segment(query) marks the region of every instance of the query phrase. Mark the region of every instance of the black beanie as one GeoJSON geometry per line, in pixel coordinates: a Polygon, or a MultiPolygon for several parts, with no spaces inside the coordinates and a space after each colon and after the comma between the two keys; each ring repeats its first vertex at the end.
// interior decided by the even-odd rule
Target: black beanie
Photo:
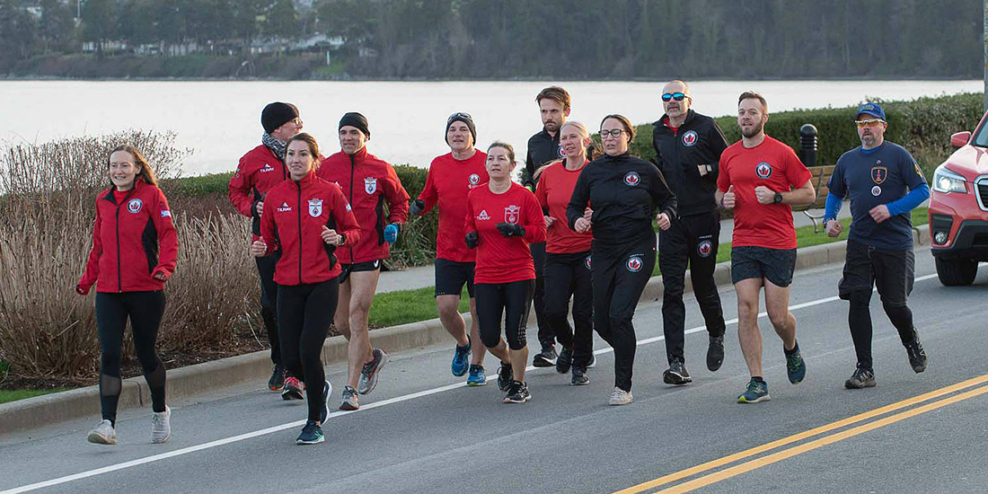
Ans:
{"type": "Polygon", "coordinates": [[[477,134],[475,125],[470,114],[462,112],[458,112],[451,115],[448,119],[445,130],[446,134],[445,139],[447,144],[449,144],[448,139],[448,132],[450,127],[454,122],[459,121],[465,123],[468,127],[472,136],[474,145],[476,145],[477,139],[477,134]]]}
{"type": "Polygon", "coordinates": [[[269,103],[263,110],[261,117],[261,122],[265,132],[269,134],[286,123],[300,117],[297,107],[293,104],[280,102],[269,103]]]}
{"type": "Polygon", "coordinates": [[[339,125],[339,129],[345,126],[351,126],[356,128],[359,130],[368,138],[370,137],[368,122],[365,116],[357,112],[347,112],[341,119],[339,125]]]}

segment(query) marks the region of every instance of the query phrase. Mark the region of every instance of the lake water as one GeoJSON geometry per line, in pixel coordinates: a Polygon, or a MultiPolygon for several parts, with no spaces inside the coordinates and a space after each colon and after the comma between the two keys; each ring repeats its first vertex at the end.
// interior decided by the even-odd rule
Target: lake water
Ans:
{"type": "MultiPolygon", "coordinates": [[[[218,81],[196,82],[167,81],[0,81],[3,106],[0,116],[0,142],[44,142],[55,138],[98,134],[131,128],[146,130],[171,130],[178,133],[177,145],[196,150],[183,166],[185,176],[234,170],[241,155],[261,141],[260,110],[271,101],[290,101],[299,107],[305,130],[318,138],[325,155],[339,150],[336,134],[339,119],[346,111],[359,111],[368,117],[371,134],[368,150],[387,161],[427,167],[433,157],[449,152],[444,142],[445,119],[453,112],[471,112],[477,125],[480,148],[496,139],[512,143],[523,158],[528,137],[542,129],[534,96],[550,82],[243,82],[218,81]]],[[[889,100],[983,91],[983,81],[706,81],[691,84],[695,110],[713,116],[734,114],[737,95],[746,90],[757,90],[767,98],[771,111],[853,105],[873,96],[889,100]]],[[[620,112],[636,123],[654,122],[663,113],[659,98],[662,82],[561,82],[574,98],[571,119],[579,120],[596,130],[603,115],[620,112]]]]}

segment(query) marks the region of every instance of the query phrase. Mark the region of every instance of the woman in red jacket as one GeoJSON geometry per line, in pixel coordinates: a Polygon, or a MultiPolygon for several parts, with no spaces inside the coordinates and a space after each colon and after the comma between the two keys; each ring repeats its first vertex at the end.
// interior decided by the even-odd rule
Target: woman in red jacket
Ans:
{"type": "Polygon", "coordinates": [[[170,436],[170,411],[165,402],[166,371],[155,350],[157,335],[165,308],[164,283],[175,270],[177,255],[177,238],[167,200],[158,187],[153,171],[139,151],[131,145],[122,145],[113,149],[108,159],[108,172],[112,187],[97,196],[93,243],[84,274],[76,286],[77,294],[86,295],[93,285],[97,285],[96,306],[97,330],[101,348],[100,389],[102,420],[88,435],[89,442],[101,444],[116,444],[115,422],[118,401],[122,386],[121,373],[121,347],[128,317],[131,323],[135,350],[150,391],[153,411],[151,439],[153,443],[165,443],[170,436]]]}
{"type": "Polygon", "coordinates": [[[310,135],[302,132],[288,140],[285,155],[290,179],[272,188],[267,194],[261,217],[261,238],[252,243],[252,254],[259,257],[280,253],[275,269],[274,280],[278,285],[276,311],[279,325],[282,358],[288,372],[307,381],[308,420],[296,442],[300,444],[316,444],[324,441],[321,426],[329,415],[327,401],[333,389],[326,379],[320,355],[337,307],[341,267],[334,254],[338,247],[351,245],[359,240],[360,228],[340,187],[317,177],[315,171],[319,164],[318,142],[310,135]]]}
{"type": "Polygon", "coordinates": [[[498,382],[499,388],[506,392],[504,403],[524,403],[532,398],[525,379],[525,372],[528,353],[525,333],[521,330],[523,318],[527,318],[534,290],[535,271],[529,243],[545,242],[545,225],[538,202],[533,194],[524,187],[511,181],[510,175],[516,164],[513,148],[508,144],[496,141],[488,148],[486,166],[490,179],[487,185],[472,190],[467,197],[466,240],[468,247],[477,249],[475,273],[475,292],[481,339],[490,352],[502,361],[498,382]],[[501,337],[501,314],[505,314],[505,332],[507,343],[501,337]]]}

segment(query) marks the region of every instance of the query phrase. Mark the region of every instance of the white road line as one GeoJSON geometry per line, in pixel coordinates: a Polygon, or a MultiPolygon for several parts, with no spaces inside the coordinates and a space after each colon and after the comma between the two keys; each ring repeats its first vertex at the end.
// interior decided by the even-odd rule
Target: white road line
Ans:
{"type": "MultiPolygon", "coordinates": [[[[63,484],[99,475],[189,454],[286,430],[303,426],[306,421],[300,420],[256,431],[159,454],[54,479],[3,491],[0,494],[18,494],[63,484]]],[[[368,410],[465,387],[466,383],[458,383],[391,398],[362,406],[358,411],[341,411],[330,413],[328,420],[364,410],[368,410]]],[[[837,301],[840,297],[833,296],[791,306],[790,311],[802,309],[837,301]]],[[[664,340],[664,335],[637,341],[640,346],[664,340]]],[[[687,330],[684,334],[691,334],[706,330],[705,325],[687,330]]],[[[936,278],[936,273],[915,278],[916,282],[936,278]]],[[[611,347],[594,351],[595,356],[613,352],[611,347]]],[[[738,318],[725,321],[726,325],[737,324],[738,318]]],[[[765,317],[768,313],[760,312],[758,318],[765,317]]],[[[536,370],[531,365],[526,371],[536,370]]]]}

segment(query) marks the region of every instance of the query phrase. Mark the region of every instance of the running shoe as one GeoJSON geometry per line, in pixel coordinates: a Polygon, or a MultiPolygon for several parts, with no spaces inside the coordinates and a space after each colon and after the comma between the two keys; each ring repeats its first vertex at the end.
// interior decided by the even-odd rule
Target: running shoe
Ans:
{"type": "Polygon", "coordinates": [[[524,403],[532,399],[527,383],[516,381],[512,381],[512,382],[503,400],[504,404],[515,403],[524,403]]]}
{"type": "Polygon", "coordinates": [[[507,391],[512,381],[513,377],[513,370],[511,364],[506,364],[502,362],[500,367],[498,371],[498,380],[497,378],[498,389],[501,391],[507,391]]]}
{"type": "Polygon", "coordinates": [[[549,347],[544,347],[540,353],[533,358],[533,366],[538,367],[551,367],[555,365],[557,357],[554,345],[549,347]]]}
{"type": "Polygon", "coordinates": [[[915,333],[912,343],[906,345],[906,349],[910,364],[916,373],[920,373],[924,372],[927,366],[927,356],[923,347],[918,337],[915,333]]]}
{"type": "Polygon", "coordinates": [[[798,384],[803,381],[806,371],[805,363],[797,343],[792,352],[785,352],[787,372],[789,381],[793,384],[798,384]]]}
{"type": "Polygon", "coordinates": [[[596,361],[595,356],[592,352],[589,359],[589,360],[586,366],[588,368],[592,368],[596,366],[596,361]]]}
{"type": "Polygon", "coordinates": [[[375,388],[378,382],[379,373],[386,366],[388,359],[388,354],[382,350],[375,348],[373,351],[373,360],[365,364],[362,369],[358,387],[359,394],[363,395],[370,394],[375,388]]]}
{"type": "Polygon", "coordinates": [[[467,386],[483,386],[487,384],[487,380],[485,370],[482,365],[475,365],[471,364],[469,368],[469,374],[467,382],[467,386]]]}
{"type": "Polygon", "coordinates": [[[584,385],[589,384],[590,380],[586,375],[586,368],[582,366],[578,365],[572,365],[572,372],[571,385],[584,385]]]}
{"type": "Polygon", "coordinates": [[[663,380],[666,384],[679,385],[685,385],[691,383],[692,379],[684,363],[678,361],[674,361],[670,364],[670,368],[663,372],[663,380]]]}
{"type": "Polygon", "coordinates": [[[561,374],[565,374],[570,371],[573,361],[573,349],[563,348],[555,362],[555,367],[557,372],[561,374]]]}
{"type": "Polygon", "coordinates": [[[868,369],[856,368],[854,372],[850,378],[845,381],[845,388],[850,389],[861,389],[876,386],[876,383],[873,371],[868,369]]]}
{"type": "Polygon", "coordinates": [[[302,385],[298,379],[292,376],[287,376],[285,380],[282,392],[282,400],[300,400],[304,399],[302,385]]]}
{"type": "Polygon", "coordinates": [[[324,436],[320,425],[313,421],[307,421],[300,435],[296,440],[296,444],[301,445],[312,445],[324,442],[324,436]]]}
{"type": "Polygon", "coordinates": [[[756,381],[753,377],[748,383],[746,391],[738,397],[737,402],[740,403],[757,403],[763,401],[769,401],[770,397],[768,393],[767,384],[764,380],[756,381]]]}
{"type": "Polygon", "coordinates": [[[711,336],[709,339],[709,343],[706,361],[708,369],[712,372],[717,371],[722,365],[724,357],[724,335],[719,336],[711,336]]]}
{"type": "Polygon", "coordinates": [[[631,404],[633,401],[633,396],[630,391],[626,391],[616,386],[609,400],[609,406],[621,406],[631,404]]]}
{"type": "Polygon", "coordinates": [[[271,376],[268,382],[268,386],[270,390],[275,391],[282,389],[285,381],[285,372],[284,367],[280,364],[276,364],[274,368],[271,376]]]}
{"type": "Polygon", "coordinates": [[[347,411],[358,410],[360,407],[356,390],[350,386],[345,386],[342,396],[342,402],[339,409],[347,411]]]}
{"type": "Polygon", "coordinates": [[[470,342],[465,346],[461,346],[457,345],[454,350],[454,354],[451,365],[451,370],[453,375],[459,377],[467,373],[469,365],[469,356],[471,348],[470,342]]]}
{"type": "Polygon", "coordinates": [[[93,429],[89,433],[87,438],[88,442],[97,444],[114,445],[117,443],[115,430],[110,420],[104,419],[93,429]]]}
{"type": "Polygon", "coordinates": [[[329,413],[329,399],[332,393],[333,388],[330,382],[326,380],[323,388],[324,394],[323,406],[320,412],[320,416],[319,423],[324,425],[328,417],[329,413]]]}
{"type": "Polygon", "coordinates": [[[154,412],[152,415],[152,419],[151,442],[154,444],[158,444],[165,443],[170,437],[171,432],[170,423],[170,408],[166,405],[164,412],[154,412]]]}

